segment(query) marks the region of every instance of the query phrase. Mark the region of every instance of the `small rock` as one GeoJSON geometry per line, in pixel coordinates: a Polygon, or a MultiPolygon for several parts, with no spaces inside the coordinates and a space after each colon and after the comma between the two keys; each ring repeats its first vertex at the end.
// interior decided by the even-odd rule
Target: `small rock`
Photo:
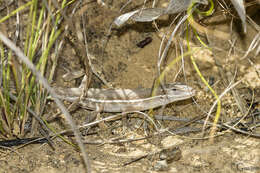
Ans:
{"type": "Polygon", "coordinates": [[[160,152],[159,157],[160,160],[166,160],[168,164],[169,163],[170,163],[174,161],[180,160],[182,156],[181,151],[179,147],[177,147],[173,146],[175,147],[170,147],[166,149],[164,149],[160,152]]]}
{"type": "Polygon", "coordinates": [[[166,160],[159,160],[158,162],[157,160],[154,166],[154,170],[157,171],[164,171],[168,170],[168,164],[166,160]]]}

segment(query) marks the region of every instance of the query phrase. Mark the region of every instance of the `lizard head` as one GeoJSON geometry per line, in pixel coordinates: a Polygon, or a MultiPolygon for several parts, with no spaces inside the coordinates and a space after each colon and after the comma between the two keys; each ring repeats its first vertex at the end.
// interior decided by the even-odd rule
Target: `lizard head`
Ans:
{"type": "Polygon", "coordinates": [[[193,88],[183,84],[179,84],[173,83],[175,84],[168,84],[167,89],[166,87],[166,91],[167,95],[175,97],[177,99],[181,99],[181,100],[189,98],[193,96],[195,96],[195,90],[193,88]]]}

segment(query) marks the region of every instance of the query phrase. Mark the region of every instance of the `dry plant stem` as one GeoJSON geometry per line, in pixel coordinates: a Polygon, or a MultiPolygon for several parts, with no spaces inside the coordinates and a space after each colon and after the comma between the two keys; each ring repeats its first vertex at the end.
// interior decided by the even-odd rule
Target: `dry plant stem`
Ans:
{"type": "Polygon", "coordinates": [[[181,66],[179,72],[177,73],[175,78],[174,81],[177,79],[179,73],[181,73],[181,69],[183,71],[184,79],[187,84],[186,70],[185,72],[184,58],[183,54],[184,54],[183,50],[183,46],[181,42],[182,41],[178,41],[180,49],[180,52],[182,57],[181,62],[181,66]]]}
{"type": "Polygon", "coordinates": [[[154,126],[158,132],[159,131],[161,130],[159,129],[154,121],[150,116],[145,113],[139,111],[135,111],[132,113],[137,113],[142,115],[147,118],[143,118],[146,119],[150,120],[151,124],[153,124],[153,128],[154,126]]]}
{"type": "MultiPolygon", "coordinates": [[[[92,76],[92,72],[88,61],[88,58],[82,58],[88,56],[86,52],[82,51],[84,50],[84,47],[82,45],[82,40],[79,39],[82,39],[78,37],[78,34],[75,40],[77,47],[76,52],[81,55],[81,61],[84,63],[85,73],[88,78],[88,80],[86,84],[85,89],[87,89],[89,85],[92,76]]],[[[77,27],[77,23],[75,24],[73,23],[74,21],[67,17],[64,11],[62,10],[60,11],[62,16],[65,20],[67,23],[67,24],[65,28],[65,36],[68,32],[68,27],[73,28],[75,28],[76,25],[77,27]]],[[[56,8],[59,8],[58,4],[59,3],[56,0],[52,1],[56,8]]],[[[77,17],[75,22],[80,22],[80,16],[77,16],[77,17]]],[[[73,16],[75,12],[75,10],[74,9],[72,15],[73,16]]],[[[75,32],[79,32],[81,31],[77,31],[75,32]]],[[[72,32],[74,32],[73,30],[72,32]]],[[[75,46],[74,48],[76,48],[75,46]]]]}
{"type": "MultiPolygon", "coordinates": [[[[235,126],[237,123],[236,124],[231,126],[227,124],[230,122],[227,123],[219,124],[217,124],[217,127],[222,128],[224,128],[228,130],[232,130],[232,131],[240,133],[246,135],[251,136],[256,138],[260,138],[260,135],[258,134],[249,133],[249,132],[239,129],[235,128],[235,126]]],[[[162,120],[179,121],[187,122],[191,121],[191,119],[183,118],[179,118],[175,117],[175,118],[171,116],[164,116],[156,115],[155,118],[158,119],[162,120]]],[[[213,123],[207,122],[203,120],[198,120],[194,123],[205,124],[205,122],[208,126],[209,125],[213,126],[213,123]]],[[[209,137],[197,138],[191,138],[194,139],[208,139],[213,137],[211,136],[207,136],[209,137]]],[[[243,116],[243,117],[238,120],[240,121],[234,120],[237,122],[239,122],[245,118],[245,116],[243,116]]],[[[215,137],[220,135],[214,135],[214,137],[215,137]]],[[[231,123],[233,122],[232,120],[231,123]]]]}
{"type": "Polygon", "coordinates": [[[60,42],[56,44],[55,51],[55,56],[52,60],[53,64],[50,71],[50,76],[49,81],[52,81],[53,79],[54,74],[58,63],[58,59],[60,56],[60,51],[61,53],[64,45],[64,40],[61,40],[60,42]]]}
{"type": "MultiPolygon", "coordinates": [[[[177,31],[181,25],[181,24],[185,22],[188,17],[188,15],[185,15],[185,16],[181,18],[181,19],[176,26],[171,34],[170,38],[169,38],[167,43],[163,52],[161,54],[161,46],[160,47],[159,55],[157,64],[158,72],[158,79],[159,77],[160,76],[161,76],[160,68],[162,63],[166,57],[168,53],[168,51],[169,49],[173,39],[177,31]]],[[[165,89],[165,87],[162,80],[161,82],[160,80],[163,89],[165,89]]],[[[164,111],[165,105],[163,105],[161,111],[162,112],[164,111]]],[[[162,46],[163,42],[163,39],[161,43],[162,46]]]]}
{"type": "Polygon", "coordinates": [[[227,41],[230,43],[230,49],[229,49],[227,57],[230,57],[233,51],[234,53],[235,49],[235,45],[237,40],[237,37],[236,37],[231,41],[232,40],[227,41]]]}
{"type": "MultiPolygon", "coordinates": [[[[79,107],[78,102],[77,100],[75,101],[69,105],[67,109],[68,109],[69,113],[73,112],[74,111],[79,107]]],[[[46,120],[46,122],[51,122],[58,117],[59,117],[59,115],[63,112],[59,111],[58,112],[54,114],[49,116],[46,120]]]]}
{"type": "Polygon", "coordinates": [[[252,107],[254,99],[254,92],[251,100],[251,103],[249,107],[249,108],[246,113],[244,113],[243,117],[232,126],[233,127],[237,126],[240,122],[241,124],[241,121],[245,118],[246,118],[250,111],[252,107]]]}
{"type": "MultiPolygon", "coordinates": [[[[91,57],[90,53],[89,55],[88,46],[87,39],[86,35],[87,35],[86,29],[87,28],[83,27],[83,34],[85,46],[85,48],[88,60],[89,66],[91,69],[92,73],[102,81],[107,87],[112,88],[112,87],[104,78],[99,75],[92,64],[90,56],[91,57]]],[[[82,20],[83,26],[86,26],[85,20],[85,16],[83,14],[82,16],[82,20]]]]}
{"type": "MultiPolygon", "coordinates": [[[[124,112],[122,115],[122,113],[110,116],[109,117],[94,121],[94,122],[89,123],[79,126],[78,129],[86,128],[91,127],[98,124],[102,122],[108,121],[112,121],[118,119],[118,117],[126,116],[129,113],[134,113],[132,112],[124,112]]],[[[146,114],[142,112],[138,111],[133,111],[136,113],[143,115],[148,119],[152,121],[150,122],[153,123],[155,122],[146,114]]],[[[73,130],[65,130],[63,131],[56,134],[57,135],[59,135],[71,132],[73,130]]],[[[156,125],[155,123],[155,127],[157,127],[157,131],[159,129],[156,125]]]]}
{"type": "Polygon", "coordinates": [[[248,49],[245,54],[241,59],[242,60],[246,58],[250,52],[254,50],[256,47],[260,45],[260,31],[254,38],[251,43],[248,49]]]}
{"type": "MultiPolygon", "coordinates": [[[[233,125],[231,126],[227,124],[229,123],[223,123],[222,125],[220,124],[215,125],[220,128],[224,128],[228,130],[232,130],[232,131],[240,133],[246,135],[251,136],[256,138],[260,138],[260,135],[258,134],[253,134],[246,131],[235,128],[235,126],[233,125]]],[[[187,122],[191,121],[190,119],[182,118],[174,118],[171,116],[166,117],[164,116],[156,115],[155,117],[159,119],[171,120],[176,121],[182,121],[187,122]]],[[[201,124],[205,124],[213,126],[215,124],[208,122],[207,122],[203,120],[198,120],[195,122],[201,124]]],[[[197,138],[191,138],[194,139],[199,140],[204,139],[202,140],[212,138],[212,136],[207,136],[209,137],[197,138]]],[[[244,117],[240,118],[238,122],[239,122],[246,116],[242,116],[244,117]]],[[[216,137],[220,135],[218,134],[219,135],[214,135],[214,137],[216,137]]],[[[227,132],[225,131],[226,132],[219,134],[221,135],[227,132]]]]}
{"type": "Polygon", "coordinates": [[[254,19],[253,21],[251,17],[247,15],[248,22],[254,27],[257,32],[260,32],[260,26],[256,23],[255,23],[254,19]]]}
{"type": "MultiPolygon", "coordinates": [[[[178,135],[190,133],[194,132],[198,132],[201,130],[197,128],[183,127],[185,128],[178,128],[174,130],[172,132],[166,129],[164,131],[160,131],[155,133],[148,136],[132,139],[111,139],[105,142],[101,140],[93,141],[84,141],[85,144],[99,145],[110,144],[117,144],[128,143],[143,140],[151,138],[157,135],[160,135],[166,133],[170,133],[172,135],[178,135]]],[[[40,140],[39,138],[38,140],[40,140]]]]}
{"type": "MultiPolygon", "coordinates": [[[[84,143],[88,144],[97,145],[110,144],[114,144],[130,142],[136,141],[143,140],[147,139],[156,135],[159,135],[166,132],[170,134],[171,135],[177,135],[189,132],[198,132],[198,129],[195,129],[195,130],[189,127],[185,127],[187,128],[178,128],[173,131],[175,132],[172,132],[166,129],[160,131],[148,136],[134,139],[128,139],[115,141],[111,140],[105,142],[100,140],[96,141],[84,141],[84,143]]],[[[260,135],[258,134],[254,134],[238,129],[237,130],[234,126],[230,126],[226,123],[224,124],[217,124],[217,127],[222,128],[236,132],[246,135],[258,138],[260,138],[260,135]]],[[[185,118],[174,118],[171,116],[165,118],[168,120],[181,121],[188,122],[192,120],[185,118]]],[[[100,120],[96,122],[94,122],[94,124],[98,124],[100,122],[105,120],[106,119],[108,121],[113,120],[118,118],[121,114],[120,114],[100,120]]],[[[212,136],[206,136],[208,137],[198,138],[189,138],[187,139],[200,140],[205,140],[211,138],[212,138],[212,136]]],[[[206,123],[209,125],[213,126],[213,123],[207,122],[206,122],[203,120],[197,120],[196,123],[202,124],[206,123]]],[[[213,137],[217,137],[222,135],[226,133],[228,131],[226,131],[219,134],[213,136],[213,137]]],[[[69,130],[61,132],[58,134],[63,134],[71,132],[71,131],[72,130],[68,131],[69,130]]],[[[155,119],[163,119],[166,117],[164,116],[159,116],[155,119]]]]}
{"type": "MultiPolygon", "coordinates": [[[[165,47],[165,48],[158,61],[158,65],[157,65],[159,68],[162,62],[165,58],[166,57],[172,41],[174,36],[175,36],[176,33],[179,28],[183,22],[185,22],[188,17],[188,15],[185,15],[178,23],[171,34],[171,35],[165,47]]],[[[160,76],[160,74],[157,75],[160,76]]]]}
{"type": "MultiPolygon", "coordinates": [[[[237,105],[242,114],[247,115],[249,110],[247,110],[246,101],[242,98],[241,97],[237,89],[236,88],[232,88],[232,90],[231,88],[232,94],[235,99],[237,105]]],[[[234,79],[233,81],[231,72],[227,72],[226,75],[227,73],[227,78],[229,82],[233,83],[234,79]]]]}
{"type": "MultiPolygon", "coordinates": [[[[143,140],[150,138],[154,136],[166,133],[168,133],[171,135],[178,135],[186,133],[195,132],[197,132],[201,130],[195,128],[195,129],[188,127],[181,127],[176,129],[172,131],[165,129],[148,136],[134,139],[126,139],[114,140],[112,139],[108,141],[96,140],[98,141],[84,141],[84,143],[89,144],[96,145],[113,144],[126,143],[143,140]]],[[[226,122],[225,124],[217,124],[217,127],[222,128],[243,134],[258,138],[260,137],[260,135],[256,134],[252,134],[242,130],[238,129],[235,128],[233,124],[233,126],[229,126],[226,122]]],[[[155,117],[156,119],[165,120],[181,121],[188,122],[192,121],[191,119],[183,118],[178,118],[171,116],[164,116],[156,115],[155,117]]],[[[211,136],[207,136],[209,137],[197,138],[192,138],[190,139],[201,140],[205,140],[213,137],[211,136]]],[[[206,122],[203,120],[197,120],[196,123],[203,124],[206,122]]],[[[220,134],[216,135],[213,136],[216,137],[217,137],[226,133],[228,131],[225,131],[220,134]]],[[[213,126],[213,123],[208,123],[210,122],[206,123],[211,126],[213,126]]],[[[244,118],[242,117],[239,121],[240,121],[244,118]]]]}
{"type": "Polygon", "coordinates": [[[121,13],[124,8],[129,4],[133,1],[132,0],[128,0],[120,9],[119,12],[121,13]]]}
{"type": "MultiPolygon", "coordinates": [[[[217,65],[220,75],[225,85],[228,86],[228,83],[232,81],[232,76],[231,72],[225,72],[222,66],[222,65],[216,57],[213,59],[215,60],[215,64],[217,65]]],[[[244,114],[247,112],[246,105],[245,99],[244,101],[241,97],[240,97],[238,92],[236,88],[232,88],[232,94],[234,97],[236,101],[238,107],[241,113],[244,114]]],[[[214,51],[213,54],[214,56],[214,51]]]]}
{"type": "Polygon", "coordinates": [[[83,156],[84,162],[88,172],[91,172],[90,162],[83,143],[80,136],[79,131],[76,125],[68,112],[65,107],[62,103],[58,98],[58,96],[54,90],[52,89],[48,83],[48,81],[40,74],[32,63],[15,44],[13,44],[11,40],[8,39],[5,35],[0,32],[0,38],[10,49],[14,51],[18,58],[26,64],[27,66],[33,73],[37,78],[38,80],[51,95],[54,99],[54,100],[65,116],[66,119],[70,125],[75,135],[76,139],[78,143],[83,156]]]}
{"type": "Polygon", "coordinates": [[[190,21],[189,19],[189,24],[198,32],[201,34],[209,35],[222,40],[229,40],[231,36],[230,35],[230,34],[214,29],[215,30],[209,29],[197,23],[195,20],[191,19],[190,21]]]}
{"type": "MultiPolygon", "coordinates": [[[[214,109],[215,106],[217,105],[218,101],[217,99],[213,104],[209,112],[208,113],[207,117],[203,126],[203,129],[202,134],[204,134],[204,130],[206,126],[206,124],[211,114],[214,109]]],[[[219,100],[228,92],[242,81],[242,80],[239,81],[233,84],[227,88],[225,90],[219,97],[219,100]]],[[[214,136],[214,134],[216,130],[216,125],[213,125],[212,129],[210,133],[210,136],[214,136]]]]}
{"type": "Polygon", "coordinates": [[[226,127],[226,128],[239,133],[253,137],[258,138],[260,138],[260,134],[253,134],[243,130],[238,129],[233,126],[231,126],[226,123],[224,123],[223,126],[226,127]]]}
{"type": "Polygon", "coordinates": [[[20,33],[20,22],[19,18],[20,20],[19,16],[19,12],[17,12],[16,15],[17,23],[16,21],[16,26],[15,37],[15,41],[14,42],[16,43],[19,37],[20,33]]]}

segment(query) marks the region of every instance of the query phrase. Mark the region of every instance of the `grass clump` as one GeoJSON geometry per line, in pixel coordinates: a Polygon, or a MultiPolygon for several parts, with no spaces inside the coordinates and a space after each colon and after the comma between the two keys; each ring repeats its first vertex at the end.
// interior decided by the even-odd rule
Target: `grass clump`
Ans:
{"type": "MultiPolygon", "coordinates": [[[[3,137],[18,136],[23,136],[27,133],[28,127],[32,127],[32,132],[37,127],[38,121],[31,116],[38,116],[39,120],[42,115],[45,107],[46,99],[47,94],[42,85],[37,82],[29,69],[15,58],[14,54],[0,42],[1,78],[0,102],[1,106],[0,127],[0,132],[3,137]]],[[[19,28],[12,32],[19,33],[15,38],[19,47],[23,49],[24,54],[35,64],[40,73],[46,77],[50,81],[52,80],[57,61],[57,49],[60,42],[58,38],[61,33],[61,30],[59,26],[61,19],[59,12],[60,9],[56,9],[49,4],[44,4],[45,1],[32,0],[21,6],[0,19],[0,24],[4,26],[6,22],[13,22],[16,15],[17,19],[14,24],[19,28]],[[51,55],[52,49],[54,48],[55,53],[51,55]],[[52,61],[49,60],[52,55],[52,61]]],[[[67,1],[62,1],[62,7],[63,9],[67,1]]]]}

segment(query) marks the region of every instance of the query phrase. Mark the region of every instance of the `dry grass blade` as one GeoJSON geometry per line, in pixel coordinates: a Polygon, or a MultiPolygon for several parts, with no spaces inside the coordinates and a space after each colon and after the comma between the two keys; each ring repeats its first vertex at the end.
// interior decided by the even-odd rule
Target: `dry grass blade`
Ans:
{"type": "Polygon", "coordinates": [[[252,50],[256,49],[256,55],[259,53],[258,48],[259,50],[260,40],[260,33],[258,33],[254,38],[251,43],[248,49],[245,54],[241,59],[245,59],[252,50]]]}
{"type": "Polygon", "coordinates": [[[134,20],[136,22],[150,22],[155,20],[161,16],[163,15],[170,14],[174,14],[183,12],[187,10],[189,6],[193,3],[198,3],[207,5],[209,3],[205,0],[171,0],[167,8],[146,8],[133,11],[126,13],[118,17],[114,20],[114,24],[115,24],[118,26],[120,26],[130,19],[134,20]]]}
{"type": "Polygon", "coordinates": [[[137,22],[149,22],[155,20],[159,17],[165,13],[165,9],[161,8],[146,8],[148,9],[144,9],[140,10],[131,17],[131,19],[137,22]]]}
{"type": "Polygon", "coordinates": [[[122,25],[131,18],[133,20],[137,22],[149,22],[155,20],[162,15],[165,14],[165,9],[161,8],[145,8],[147,9],[143,9],[132,11],[128,13],[126,13],[116,18],[114,22],[117,26],[121,26],[122,25]]]}
{"type": "Polygon", "coordinates": [[[131,11],[133,12],[126,13],[118,17],[114,20],[114,24],[118,25],[116,26],[120,26],[123,25],[128,19],[129,21],[129,17],[130,18],[140,10],[135,10],[137,11],[131,11]]]}
{"type": "Polygon", "coordinates": [[[32,71],[39,81],[44,86],[54,99],[54,100],[65,116],[66,119],[70,125],[75,135],[77,141],[79,145],[81,152],[82,152],[84,161],[88,172],[91,172],[91,169],[89,159],[85,150],[84,145],[81,139],[78,128],[77,127],[66,108],[58,98],[57,94],[56,93],[50,86],[48,83],[48,82],[37,70],[33,64],[23,53],[18,47],[13,44],[11,40],[8,39],[5,35],[0,32],[0,38],[10,49],[14,51],[18,58],[25,63],[28,67],[32,71]]]}
{"type": "Polygon", "coordinates": [[[242,21],[243,29],[244,29],[244,33],[246,33],[247,29],[246,28],[246,15],[244,3],[244,0],[231,0],[231,1],[233,4],[235,8],[238,13],[239,16],[242,21]]]}

